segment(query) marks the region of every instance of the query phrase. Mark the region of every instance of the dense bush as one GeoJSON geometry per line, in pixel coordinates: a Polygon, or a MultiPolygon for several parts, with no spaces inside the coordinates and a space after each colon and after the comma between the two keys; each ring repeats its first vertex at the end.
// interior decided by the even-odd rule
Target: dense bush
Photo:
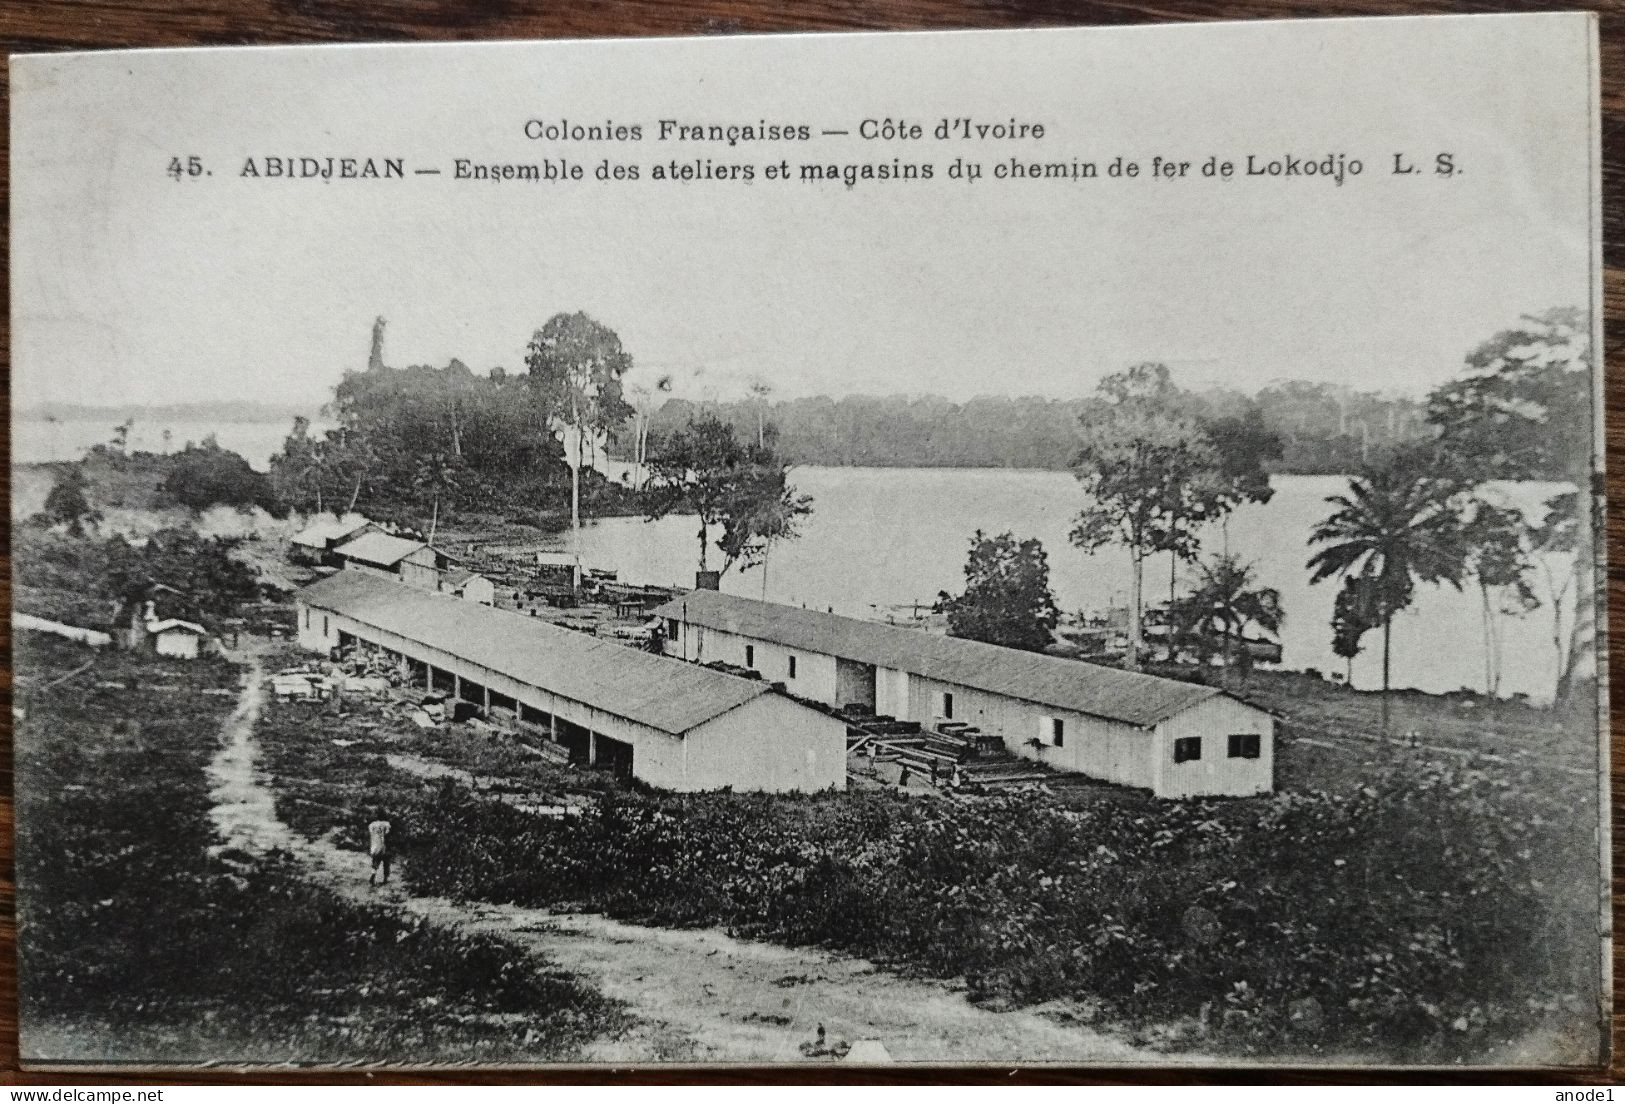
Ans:
{"type": "Polygon", "coordinates": [[[1596,1026],[1586,995],[1596,992],[1596,861],[1586,815],[1524,797],[1482,772],[1411,761],[1393,765],[1352,796],[1285,794],[1257,801],[1169,803],[1141,809],[1113,803],[1063,813],[1036,796],[916,803],[880,792],[797,798],[732,795],[688,797],[620,796],[568,821],[538,818],[449,789],[423,819],[431,827],[408,874],[420,890],[496,901],[580,903],[622,917],[669,925],[722,924],[741,934],[834,947],[933,975],[965,977],[974,997],[1006,1006],[1066,997],[1095,1005],[1169,1043],[1273,1054],[1374,1047],[1413,1059],[1442,1061],[1486,1053],[1549,1018],[1581,1033],[1596,1026]]]}
{"type": "Polygon", "coordinates": [[[279,516],[286,511],[280,507],[268,475],[253,469],[245,458],[234,452],[221,448],[211,437],[200,446],[190,444],[179,453],[166,458],[167,471],[158,487],[163,499],[198,513],[217,505],[238,509],[260,508],[279,516]]]}

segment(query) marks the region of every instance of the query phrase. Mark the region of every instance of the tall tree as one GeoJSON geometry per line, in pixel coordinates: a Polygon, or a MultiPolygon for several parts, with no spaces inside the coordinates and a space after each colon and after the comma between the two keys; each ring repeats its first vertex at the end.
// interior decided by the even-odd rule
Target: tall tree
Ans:
{"type": "Polygon", "coordinates": [[[1438,478],[1436,460],[1421,450],[1407,450],[1349,480],[1349,492],[1326,499],[1336,509],[1313,529],[1308,543],[1319,548],[1308,561],[1311,583],[1353,575],[1364,581],[1376,620],[1383,630],[1382,721],[1384,735],[1388,730],[1391,671],[1391,629],[1394,616],[1411,604],[1417,583],[1448,584],[1460,590],[1465,567],[1466,548],[1455,500],[1461,489],[1453,480],[1438,478]]]}
{"type": "Polygon", "coordinates": [[[581,470],[585,463],[588,444],[607,437],[633,413],[622,394],[622,377],[632,368],[632,360],[614,331],[582,312],[556,314],[532,337],[526,356],[528,379],[551,430],[567,442],[566,456],[571,472],[571,508],[575,587],[581,584],[580,531],[581,470]]]}
{"type": "Polygon", "coordinates": [[[1373,598],[1373,588],[1368,581],[1358,576],[1344,576],[1343,584],[1334,601],[1331,623],[1333,653],[1346,660],[1345,683],[1353,689],[1352,663],[1362,650],[1362,641],[1366,633],[1379,625],[1373,598]]]}
{"type": "Polygon", "coordinates": [[[1073,469],[1088,499],[1069,536],[1074,544],[1088,553],[1112,543],[1124,546],[1130,555],[1129,642],[1124,665],[1137,670],[1143,650],[1144,567],[1147,558],[1162,550],[1184,558],[1193,555],[1197,540],[1192,526],[1183,522],[1203,512],[1195,497],[1204,493],[1204,480],[1217,470],[1217,457],[1195,416],[1181,409],[1165,366],[1145,363],[1104,379],[1099,387],[1101,397],[1079,419],[1083,441],[1073,469]]]}
{"type": "Polygon", "coordinates": [[[940,595],[936,608],[948,615],[950,635],[1030,651],[1041,651],[1051,643],[1059,614],[1050,588],[1047,556],[1038,539],[1016,540],[1010,531],[992,537],[977,529],[970,541],[970,550],[965,568],[966,588],[960,596],[940,595]]]}
{"type": "Polygon", "coordinates": [[[757,424],[757,447],[766,447],[765,432],[769,397],[772,391],[772,384],[762,376],[755,376],[748,382],[747,389],[751,397],[751,403],[755,409],[757,424]]]}
{"type": "Polygon", "coordinates": [[[699,570],[708,570],[712,530],[720,531],[715,545],[724,555],[723,574],[736,565],[755,566],[773,543],[794,537],[797,523],[812,512],[812,498],[797,493],[788,481],[788,468],[773,449],[771,432],[764,447],[741,444],[732,426],[712,416],[703,416],[660,441],[650,457],[651,479],[650,520],[689,510],[698,515],[699,570]]]}
{"type": "MultiPolygon", "coordinates": [[[[633,413],[633,476],[631,484],[634,490],[641,490],[645,483],[650,428],[654,418],[666,401],[675,386],[671,373],[660,373],[652,379],[637,378],[626,385],[626,391],[633,413]]],[[[638,372],[640,378],[647,373],[638,372]]]]}
{"type": "Polygon", "coordinates": [[[1545,601],[1551,613],[1551,629],[1555,660],[1555,701],[1562,702],[1571,686],[1577,665],[1574,654],[1577,646],[1574,631],[1565,634],[1566,619],[1572,618],[1571,625],[1579,621],[1576,609],[1580,604],[1574,590],[1587,581],[1588,575],[1567,566],[1554,567],[1554,561],[1561,565],[1573,564],[1582,553],[1581,538],[1582,527],[1578,512],[1579,492],[1551,496],[1546,503],[1546,515],[1540,524],[1528,528],[1530,558],[1539,568],[1539,576],[1544,582],[1545,601]]]}
{"type": "Polygon", "coordinates": [[[320,441],[310,435],[310,419],[297,415],[290,433],[284,440],[282,449],[269,459],[269,473],[273,491],[280,500],[291,508],[304,512],[321,512],[324,507],[323,484],[324,467],[320,441]]]}
{"type": "MultiPolygon", "coordinates": [[[[1575,308],[1560,308],[1521,318],[1518,325],[1495,335],[1467,355],[1468,375],[1437,388],[1427,399],[1427,419],[1438,431],[1440,447],[1459,470],[1478,480],[1562,480],[1572,487],[1547,501],[1549,513],[1571,517],[1573,609],[1567,647],[1563,647],[1554,698],[1560,703],[1568,700],[1578,678],[1594,667],[1596,597],[1600,590],[1595,551],[1599,544],[1602,488],[1596,474],[1597,422],[1594,388],[1596,363],[1589,313],[1575,308]]],[[[1545,547],[1555,552],[1558,546],[1548,539],[1545,547]]]]}
{"type": "MultiPolygon", "coordinates": [[[[1213,467],[1196,473],[1169,503],[1170,530],[1175,534],[1217,521],[1224,527],[1224,556],[1229,555],[1228,528],[1230,514],[1243,504],[1267,504],[1275,494],[1267,466],[1282,458],[1282,444],[1279,436],[1265,425],[1260,407],[1251,400],[1236,395],[1228,412],[1216,413],[1210,401],[1191,395],[1184,405],[1191,407],[1213,456],[1213,467]]],[[[1194,539],[1171,541],[1168,634],[1170,662],[1180,634],[1180,614],[1176,596],[1177,563],[1195,556],[1197,549],[1194,539]]]]}
{"type": "Polygon", "coordinates": [[[459,467],[456,459],[436,450],[418,455],[414,474],[413,483],[416,490],[431,497],[431,517],[426,540],[431,546],[436,538],[441,511],[442,500],[454,495],[459,485],[459,467]]]}
{"type": "Polygon", "coordinates": [[[1521,510],[1477,498],[1470,505],[1471,513],[1463,532],[1469,551],[1468,565],[1480,591],[1485,660],[1485,690],[1492,698],[1499,693],[1502,654],[1501,621],[1506,616],[1522,616],[1536,609],[1540,604],[1529,581],[1533,568],[1530,530],[1521,510]]]}

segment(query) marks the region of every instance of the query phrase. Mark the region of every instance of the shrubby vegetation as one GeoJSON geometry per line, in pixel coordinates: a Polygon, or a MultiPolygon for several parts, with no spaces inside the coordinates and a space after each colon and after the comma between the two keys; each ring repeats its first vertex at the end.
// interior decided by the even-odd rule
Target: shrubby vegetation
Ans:
{"type": "Polygon", "coordinates": [[[181,452],[165,457],[165,470],[159,489],[164,499],[199,513],[217,505],[242,510],[259,508],[274,516],[281,516],[286,510],[275,494],[267,474],[257,471],[240,454],[221,448],[211,436],[201,446],[188,444],[181,452]]]}
{"type": "Polygon", "coordinates": [[[232,557],[238,540],[206,537],[189,528],[165,529],[135,544],[115,534],[99,541],[26,526],[14,533],[14,608],[20,611],[93,629],[108,626],[123,603],[145,599],[155,587],[162,587],[164,614],[197,621],[212,629],[262,595],[254,570],[232,557]]]}
{"type": "Polygon", "coordinates": [[[739,934],[833,947],[927,974],[965,977],[974,998],[1004,1005],[1067,999],[1131,1025],[1150,1040],[1276,1057],[1374,1046],[1409,1060],[1450,1061],[1484,1054],[1542,1024],[1595,1025],[1596,944],[1585,937],[1598,902],[1587,790],[1519,797],[1489,774],[1419,761],[1396,761],[1351,795],[1285,794],[1259,801],[1094,804],[1062,812],[1046,797],[1000,797],[957,802],[911,801],[884,792],[815,797],[610,795],[585,816],[562,820],[535,817],[449,787],[418,818],[427,827],[407,874],[417,891],[532,905],[569,902],[637,921],[677,926],[720,924],[739,934]]]}
{"type": "Polygon", "coordinates": [[[108,1046],[110,1058],[138,1057],[147,1061],[356,1061],[394,1055],[420,1061],[558,1059],[622,1022],[614,1006],[570,979],[537,971],[505,943],[442,931],[379,907],[360,907],[303,881],[290,860],[229,853],[214,857],[205,769],[233,700],[238,676],[235,666],[211,660],[169,665],[120,653],[97,654],[94,669],[61,689],[30,691],[82,665],[93,653],[53,638],[24,633],[18,639],[19,665],[30,676],[19,692],[27,713],[17,731],[19,923],[22,1016],[31,1037],[60,1032],[108,1046]]]}

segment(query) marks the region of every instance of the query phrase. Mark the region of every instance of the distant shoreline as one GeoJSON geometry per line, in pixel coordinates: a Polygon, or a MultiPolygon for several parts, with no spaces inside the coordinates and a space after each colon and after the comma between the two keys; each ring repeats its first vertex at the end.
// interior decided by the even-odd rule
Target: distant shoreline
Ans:
{"type": "Polygon", "coordinates": [[[15,420],[32,422],[109,420],[112,425],[131,420],[138,422],[169,421],[191,423],[223,421],[245,424],[268,424],[291,423],[296,416],[317,420],[320,416],[320,404],[274,404],[254,401],[223,400],[219,401],[155,405],[106,406],[78,404],[49,403],[12,412],[15,420]]]}

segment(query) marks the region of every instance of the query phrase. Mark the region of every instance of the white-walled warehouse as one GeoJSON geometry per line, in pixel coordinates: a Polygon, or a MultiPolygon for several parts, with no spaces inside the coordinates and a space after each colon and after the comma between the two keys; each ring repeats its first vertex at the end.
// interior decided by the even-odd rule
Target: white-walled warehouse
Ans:
{"type": "Polygon", "coordinates": [[[586,760],[611,762],[635,778],[666,789],[689,792],[731,787],[738,790],[807,791],[845,787],[845,731],[842,722],[775,692],[765,683],[706,670],[503,611],[362,572],[341,572],[301,590],[297,597],[298,639],[308,649],[324,652],[351,642],[380,651],[407,671],[425,667],[428,680],[448,675],[458,696],[473,694],[484,704],[507,703],[526,720],[537,716],[559,742],[580,741],[586,760]]]}
{"type": "Polygon", "coordinates": [[[945,720],[963,721],[1000,736],[1010,752],[1059,769],[1147,789],[1162,797],[1241,796],[1272,791],[1274,775],[1274,719],[1268,712],[1211,687],[719,593],[701,589],[653,611],[663,620],[666,654],[698,663],[724,662],[752,668],[797,696],[837,706],[861,704],[877,713],[930,726],[945,720]]]}

